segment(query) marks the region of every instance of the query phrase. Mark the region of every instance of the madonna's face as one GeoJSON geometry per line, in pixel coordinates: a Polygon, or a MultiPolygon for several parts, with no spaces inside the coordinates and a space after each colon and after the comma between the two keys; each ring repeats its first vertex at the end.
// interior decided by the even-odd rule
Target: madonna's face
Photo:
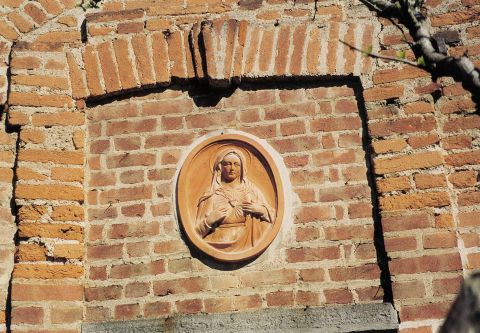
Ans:
{"type": "Polygon", "coordinates": [[[221,169],[222,179],[228,182],[234,181],[235,180],[240,177],[241,171],[241,161],[239,157],[235,154],[231,153],[225,156],[221,162],[221,169]]]}

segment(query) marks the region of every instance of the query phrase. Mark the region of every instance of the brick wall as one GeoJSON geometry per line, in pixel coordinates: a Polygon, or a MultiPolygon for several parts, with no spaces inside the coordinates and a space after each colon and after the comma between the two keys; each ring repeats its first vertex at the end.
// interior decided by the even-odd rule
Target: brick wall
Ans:
{"type": "MultiPolygon", "coordinates": [[[[379,196],[375,230],[382,236],[388,256],[395,306],[399,313],[403,332],[429,332],[438,327],[465,273],[480,267],[477,191],[479,118],[463,88],[444,78],[434,84],[426,72],[363,57],[338,41],[344,41],[365,49],[393,56],[399,49],[412,56],[401,35],[390,22],[374,18],[365,6],[353,1],[316,3],[319,9],[315,15],[313,1],[209,1],[208,3],[191,0],[159,4],[157,1],[103,1],[98,8],[84,12],[71,0],[3,0],[0,19],[0,47],[4,65],[0,71],[0,103],[5,104],[8,131],[0,135],[2,196],[1,201],[0,279],[0,330],[10,321],[13,332],[78,332],[82,320],[94,320],[105,311],[111,317],[206,309],[216,271],[190,257],[159,194],[171,189],[160,184],[171,182],[171,173],[180,152],[157,155],[157,149],[146,147],[147,137],[178,133],[180,125],[194,133],[182,140],[197,138],[202,131],[193,129],[192,121],[212,121],[210,129],[219,128],[218,120],[298,150],[298,144],[308,149],[308,159],[302,153],[283,152],[300,199],[296,218],[306,223],[294,223],[290,240],[277,249],[285,262],[274,276],[286,283],[263,285],[259,293],[248,289],[248,276],[255,267],[242,268],[235,283],[244,284],[245,295],[258,294],[262,304],[228,300],[219,305],[234,308],[238,304],[269,306],[269,301],[284,300],[288,304],[381,298],[376,288],[358,292],[362,288],[377,286],[381,278],[371,243],[372,218],[355,219],[370,210],[362,205],[377,207],[377,197],[321,221],[324,188],[363,173],[371,158],[375,178],[369,189],[364,180],[351,179],[346,186],[358,186],[354,192],[337,190],[336,196],[367,195],[371,188],[379,196]],[[93,185],[95,172],[113,173],[122,187],[145,187],[139,193],[146,198],[131,203],[116,204],[108,223],[89,217],[109,196],[121,197],[121,192],[108,192],[113,185],[93,185]],[[135,154],[155,154],[155,172],[149,173],[147,165],[112,168],[121,149],[115,141],[136,128],[152,128],[143,134],[139,150],[134,142],[124,142],[135,154]],[[178,86],[178,82],[225,87],[248,78],[265,80],[251,92],[245,85],[209,108],[195,102],[201,93],[178,86]],[[197,277],[205,268],[207,280],[191,282],[200,291],[188,302],[188,295],[179,293],[162,297],[158,291],[160,283],[176,276],[197,277]],[[319,262],[287,262],[319,244],[344,244],[339,256],[347,259],[328,259],[332,267],[319,262]],[[278,123],[266,118],[268,105],[250,107],[260,111],[228,110],[228,100],[254,103],[266,95],[278,123]],[[366,241],[333,229],[337,221],[370,226],[366,241]],[[142,115],[144,108],[153,101],[174,109],[176,99],[185,114],[142,115]],[[331,280],[334,266],[362,265],[365,269],[341,272],[355,277],[345,290],[345,282],[331,280]],[[115,123],[127,133],[109,136],[108,147],[91,144],[99,125],[105,140],[109,125],[115,123]],[[282,104],[315,103],[315,114],[292,118],[292,108],[282,111],[282,104]],[[331,91],[345,83],[344,76],[358,77],[355,96],[339,96],[331,91]],[[273,78],[295,77],[296,82],[304,82],[287,90],[264,85],[273,78]],[[324,282],[303,282],[302,269],[322,269],[324,282]],[[144,288],[149,273],[157,277],[145,297],[126,292],[144,288]],[[146,249],[129,243],[149,243],[157,262],[141,261],[146,249]],[[93,259],[92,254],[118,255],[115,246],[121,246],[124,260],[93,259]],[[356,126],[350,131],[364,135],[364,146],[358,146],[358,138],[347,138],[344,125],[356,126]],[[320,182],[313,190],[299,185],[307,175],[320,182]],[[143,208],[149,230],[142,230],[135,216],[143,208]],[[94,158],[95,149],[111,149],[111,159],[94,158]],[[348,174],[344,172],[350,160],[363,170],[348,174]],[[125,126],[118,117],[94,121],[103,115],[129,116],[125,126]],[[321,160],[343,163],[332,172],[321,160]],[[367,112],[362,124],[352,105],[367,112]],[[17,252],[13,276],[8,276],[13,263],[12,246],[17,252]],[[151,236],[135,239],[135,232],[144,231],[151,236]],[[360,160],[355,150],[372,152],[360,160]],[[99,191],[95,207],[90,188],[99,191]],[[125,243],[111,236],[129,234],[125,243]],[[291,140],[308,132],[309,140],[291,140]],[[175,254],[162,253],[180,244],[175,254]],[[175,82],[175,89],[158,90],[175,82]],[[328,297],[324,290],[340,289],[328,297]],[[88,286],[84,307],[83,284],[88,286]],[[209,118],[205,114],[219,114],[221,117],[209,118]],[[299,296],[301,289],[313,293],[299,296]],[[174,242],[157,245],[168,238],[174,242]],[[342,109],[352,114],[337,114],[342,109]]],[[[454,30],[448,35],[449,52],[458,56],[467,50],[478,64],[478,4],[470,0],[426,1],[433,31],[454,30]]],[[[314,250],[305,259],[325,254],[314,250]]]]}
{"type": "Polygon", "coordinates": [[[341,86],[306,88],[298,85],[275,89],[244,85],[212,107],[197,106],[206,96],[183,90],[171,90],[89,108],[87,112],[88,124],[87,185],[88,189],[86,277],[86,321],[97,321],[155,317],[177,313],[222,312],[281,306],[307,306],[382,301],[379,269],[376,264],[372,212],[362,141],[362,127],[353,87],[341,86]],[[251,265],[230,266],[230,271],[217,270],[217,266],[187,248],[173,215],[172,200],[173,178],[179,158],[194,140],[208,132],[227,128],[245,131],[267,140],[282,156],[289,170],[294,191],[293,197],[298,197],[293,218],[288,218],[284,226],[282,242],[271,252],[251,265]]]}

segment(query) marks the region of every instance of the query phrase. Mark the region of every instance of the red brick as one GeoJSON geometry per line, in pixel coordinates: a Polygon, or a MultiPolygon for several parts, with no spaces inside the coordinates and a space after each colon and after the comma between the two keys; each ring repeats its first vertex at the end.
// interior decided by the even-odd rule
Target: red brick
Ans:
{"type": "Polygon", "coordinates": [[[167,37],[168,49],[168,56],[170,60],[171,66],[171,76],[179,78],[186,78],[187,76],[186,70],[185,61],[186,52],[189,52],[189,50],[184,50],[183,36],[184,32],[180,31],[175,31],[167,37]]]}
{"type": "Polygon", "coordinates": [[[325,273],[324,269],[320,268],[313,268],[309,269],[304,269],[300,270],[300,274],[299,276],[301,281],[308,282],[321,282],[325,281],[325,273]]]}
{"type": "Polygon", "coordinates": [[[81,307],[77,307],[61,308],[57,307],[51,309],[51,315],[50,313],[51,322],[54,324],[68,324],[78,322],[82,320],[83,312],[82,308],[81,307]]]}
{"type": "Polygon", "coordinates": [[[160,226],[158,221],[155,221],[147,223],[142,222],[132,223],[133,222],[127,223],[115,224],[111,226],[111,229],[109,233],[109,237],[113,239],[120,239],[128,237],[132,237],[153,236],[158,234],[160,226]]]}
{"type": "Polygon", "coordinates": [[[373,80],[374,84],[387,83],[391,82],[395,82],[408,79],[413,79],[415,78],[429,76],[430,74],[425,70],[408,66],[406,66],[401,68],[387,69],[376,71],[373,76],[373,80]]]}
{"type": "Polygon", "coordinates": [[[132,187],[126,188],[122,188],[107,190],[100,192],[100,203],[104,204],[112,202],[124,202],[145,199],[151,199],[152,195],[152,188],[151,184],[146,186],[132,187]]]}
{"type": "Polygon", "coordinates": [[[84,157],[83,152],[77,151],[61,151],[29,149],[27,150],[19,150],[18,157],[19,161],[21,161],[47,163],[66,164],[83,165],[84,161],[84,157]]]}
{"type": "Polygon", "coordinates": [[[192,134],[180,134],[174,133],[176,134],[166,134],[151,136],[146,139],[145,144],[145,149],[154,148],[174,146],[176,147],[189,145],[193,141],[194,135],[192,134]]]}
{"type": "Polygon", "coordinates": [[[381,197],[379,200],[380,208],[384,211],[391,211],[409,209],[418,209],[426,207],[442,207],[450,205],[450,198],[447,192],[429,192],[427,193],[418,193],[385,197],[381,197]]]}
{"type": "Polygon", "coordinates": [[[296,230],[296,239],[298,242],[309,241],[314,240],[320,238],[320,232],[318,228],[316,227],[303,227],[305,228],[300,228],[296,230]]]}
{"type": "Polygon", "coordinates": [[[29,3],[24,7],[23,11],[28,15],[38,24],[42,24],[46,19],[46,14],[41,10],[39,5],[34,5],[33,3],[29,3]]]}
{"type": "Polygon", "coordinates": [[[93,287],[85,287],[85,298],[86,302],[95,301],[116,300],[121,298],[122,291],[122,287],[117,285],[111,285],[113,286],[93,287]]]}
{"type": "Polygon", "coordinates": [[[106,163],[108,168],[111,169],[127,167],[138,166],[151,166],[155,164],[156,157],[154,154],[146,153],[127,153],[129,152],[118,155],[108,156],[106,163]]]}
{"type": "Polygon", "coordinates": [[[417,241],[415,237],[411,236],[405,236],[403,237],[396,237],[394,238],[386,237],[384,241],[386,250],[387,252],[391,252],[416,250],[417,248],[417,241]]]}
{"type": "Polygon", "coordinates": [[[348,186],[340,186],[333,188],[326,188],[321,192],[319,197],[319,201],[324,202],[342,201],[356,199],[365,199],[370,197],[370,188],[366,185],[352,185],[348,186]]]}
{"type": "Polygon", "coordinates": [[[87,83],[88,89],[90,90],[91,94],[97,96],[101,95],[105,92],[100,80],[99,72],[101,74],[101,70],[99,62],[97,53],[95,49],[92,45],[87,45],[83,52],[83,61],[85,66],[87,83]]]}
{"type": "Polygon", "coordinates": [[[44,309],[39,307],[14,307],[11,314],[12,318],[12,323],[17,325],[22,324],[32,324],[30,325],[38,324],[42,324],[44,315],[44,309]]]}
{"type": "Polygon", "coordinates": [[[63,264],[59,265],[43,264],[30,264],[16,264],[14,267],[13,275],[15,278],[36,279],[54,280],[55,279],[78,278],[82,277],[84,272],[82,267],[77,265],[63,264]]]}
{"type": "Polygon", "coordinates": [[[331,207],[315,206],[307,206],[301,208],[295,215],[295,223],[306,223],[314,221],[322,220],[326,220],[334,218],[334,212],[331,207]]]}
{"type": "Polygon", "coordinates": [[[431,255],[427,255],[420,257],[397,259],[393,259],[390,263],[390,271],[394,274],[413,274],[427,272],[444,272],[461,270],[462,267],[460,257],[458,253],[451,253],[453,254],[431,255]]]}
{"type": "Polygon", "coordinates": [[[385,100],[397,98],[403,96],[404,92],[404,88],[403,85],[391,85],[389,86],[380,86],[372,88],[366,89],[364,92],[364,97],[366,102],[369,102],[381,100],[385,100]]]}
{"type": "Polygon", "coordinates": [[[476,129],[480,128],[480,117],[476,116],[470,116],[466,115],[459,118],[452,118],[446,121],[445,122],[443,128],[445,132],[454,132],[462,130],[475,129],[476,129]]]}
{"type": "Polygon", "coordinates": [[[302,262],[313,261],[332,260],[340,258],[340,251],[338,247],[327,247],[325,248],[305,248],[291,249],[287,249],[286,254],[287,258],[287,262],[302,262]]]}
{"type": "Polygon", "coordinates": [[[141,142],[141,138],[137,136],[133,137],[114,138],[114,142],[115,150],[119,151],[123,151],[136,150],[140,149],[141,142]]]}
{"type": "Polygon", "coordinates": [[[323,166],[334,165],[349,164],[357,162],[357,155],[359,155],[359,151],[355,150],[349,150],[345,149],[340,151],[327,151],[318,153],[313,155],[312,159],[316,166],[323,166]]]}
{"type": "Polygon", "coordinates": [[[407,115],[412,114],[434,113],[434,107],[431,103],[423,102],[412,102],[414,103],[409,103],[404,106],[404,111],[407,115]]]}
{"type": "MultiPolygon", "coordinates": [[[[375,159],[374,164],[376,174],[383,174],[396,172],[408,170],[417,169],[429,168],[443,164],[443,159],[439,152],[423,152],[415,154],[398,156],[390,158],[379,159],[375,159]]],[[[449,156],[446,157],[448,160],[449,156]]]]}
{"type": "Polygon", "coordinates": [[[444,175],[440,175],[424,174],[418,173],[420,174],[415,174],[414,178],[415,180],[417,190],[418,189],[428,189],[432,188],[441,187],[443,188],[447,186],[446,180],[444,175]]]}
{"type": "Polygon", "coordinates": [[[286,25],[282,25],[278,33],[278,37],[277,50],[275,53],[277,56],[275,60],[275,66],[274,70],[276,75],[284,75],[286,72],[286,67],[291,43],[290,41],[291,37],[291,33],[290,26],[286,25]]]}
{"type": "Polygon", "coordinates": [[[192,277],[188,278],[180,278],[173,280],[155,281],[153,284],[153,290],[155,295],[160,296],[164,296],[170,294],[188,294],[207,290],[208,286],[208,281],[206,278],[198,277],[192,277]]]}
{"type": "Polygon", "coordinates": [[[468,260],[467,268],[474,270],[476,270],[480,268],[480,253],[476,252],[478,253],[471,253],[467,255],[467,262],[468,260]]]}
{"type": "Polygon", "coordinates": [[[437,279],[433,280],[433,292],[434,296],[441,296],[451,294],[456,294],[459,292],[461,285],[463,281],[463,277],[461,276],[456,276],[456,277],[437,279]]]}
{"type": "Polygon", "coordinates": [[[445,157],[445,161],[447,165],[454,166],[458,166],[471,165],[480,164],[480,150],[477,150],[469,152],[454,154],[450,154],[445,157]]]}
{"type": "Polygon", "coordinates": [[[277,291],[275,292],[271,292],[266,294],[266,296],[267,306],[271,307],[288,306],[293,306],[294,300],[294,296],[293,291],[277,291]]]}
{"type": "Polygon", "coordinates": [[[177,310],[180,313],[191,314],[201,312],[203,308],[203,305],[202,300],[198,299],[192,299],[194,300],[190,300],[176,301],[175,303],[177,310]]]}
{"type": "Polygon", "coordinates": [[[369,225],[338,225],[340,226],[325,227],[324,229],[325,235],[325,239],[334,241],[338,240],[357,239],[366,239],[368,240],[373,239],[373,226],[369,225]]]}
{"type": "Polygon", "coordinates": [[[73,105],[73,101],[71,97],[67,95],[59,94],[45,94],[43,95],[32,92],[10,92],[9,97],[9,101],[10,105],[30,106],[37,107],[46,107],[46,106],[62,108],[67,107],[71,108],[73,105]]]}
{"type": "Polygon", "coordinates": [[[337,118],[315,119],[310,122],[311,132],[325,132],[338,131],[359,129],[361,126],[361,122],[359,117],[355,116],[356,117],[341,117],[337,118]]]}
{"type": "Polygon", "coordinates": [[[430,131],[435,128],[436,124],[435,118],[430,116],[425,118],[421,117],[413,117],[382,121],[369,124],[369,131],[372,136],[386,136],[396,134],[402,134],[416,132],[430,131]]]}
{"type": "Polygon", "coordinates": [[[397,281],[392,284],[393,294],[396,299],[425,298],[425,284],[421,281],[400,281],[402,282],[397,281]]]}
{"type": "Polygon", "coordinates": [[[131,20],[135,19],[142,18],[144,14],[144,9],[129,9],[131,10],[111,11],[107,11],[101,12],[91,13],[86,16],[87,22],[92,23],[109,22],[114,21],[131,20]]]}
{"type": "MultiPolygon", "coordinates": [[[[129,56],[129,45],[127,40],[123,39],[116,39],[113,43],[113,47],[115,52],[115,56],[118,66],[118,72],[122,87],[125,90],[133,88],[137,86],[137,84],[134,72],[134,67],[132,62],[129,56]]],[[[142,28],[143,30],[143,23],[142,28]]]]}
{"type": "Polygon", "coordinates": [[[457,136],[453,136],[442,139],[441,144],[442,142],[442,147],[447,150],[466,148],[470,148],[472,144],[472,137],[467,135],[459,135],[457,136]]]}
{"type": "Polygon", "coordinates": [[[240,278],[242,285],[246,287],[255,287],[263,285],[278,285],[276,284],[284,285],[293,284],[296,280],[296,276],[295,271],[288,269],[281,269],[283,270],[269,271],[258,271],[248,272],[241,275],[240,278]]]}
{"type": "Polygon", "coordinates": [[[212,313],[231,312],[234,310],[233,302],[231,297],[226,297],[222,298],[209,298],[204,300],[205,311],[208,313],[212,313]]]}
{"type": "Polygon", "coordinates": [[[457,188],[466,188],[471,187],[476,185],[477,181],[477,172],[472,170],[468,171],[461,171],[453,173],[449,175],[448,180],[457,188]]]}
{"type": "Polygon", "coordinates": [[[380,278],[380,271],[378,265],[374,264],[365,264],[361,266],[345,267],[338,267],[329,269],[329,274],[332,281],[361,280],[372,280],[380,278]]]}
{"type": "Polygon", "coordinates": [[[321,304],[319,292],[305,291],[299,290],[298,292],[297,290],[295,297],[295,301],[297,305],[308,306],[318,306],[321,304]]]}
{"type": "Polygon", "coordinates": [[[450,307],[451,303],[431,303],[431,304],[404,306],[400,307],[400,320],[405,321],[410,321],[430,319],[441,319],[445,317],[450,307]]]}
{"type": "Polygon", "coordinates": [[[65,200],[78,201],[83,202],[84,198],[84,192],[81,187],[65,185],[58,185],[54,184],[44,185],[33,185],[19,184],[16,188],[15,193],[17,198],[30,199],[36,199],[59,200],[65,200]]]}
{"type": "Polygon", "coordinates": [[[159,33],[157,34],[153,34],[152,37],[153,60],[156,79],[157,82],[161,84],[168,84],[170,81],[170,71],[168,55],[168,45],[164,33],[159,33]]]}
{"type": "Polygon", "coordinates": [[[328,290],[324,290],[325,299],[327,304],[348,304],[352,303],[353,299],[353,297],[350,290],[348,289],[326,289],[328,290]]]}
{"type": "Polygon", "coordinates": [[[12,299],[16,301],[79,301],[83,300],[83,291],[84,287],[82,285],[60,284],[50,285],[52,284],[26,284],[17,282],[12,285],[12,299]]]}
{"type": "Polygon", "coordinates": [[[262,304],[262,298],[258,295],[254,294],[256,295],[250,295],[240,296],[236,295],[234,298],[235,309],[238,310],[252,309],[256,309],[261,308],[262,304]]]}
{"type": "Polygon", "coordinates": [[[107,267],[105,266],[101,266],[99,267],[90,267],[89,278],[89,279],[94,280],[106,280],[107,278],[107,267]]]}
{"type": "Polygon", "coordinates": [[[171,304],[168,302],[157,301],[159,302],[148,303],[144,305],[144,313],[145,317],[149,318],[151,317],[158,318],[159,316],[163,316],[167,315],[171,313],[171,304]]]}
{"type": "Polygon", "coordinates": [[[140,317],[140,305],[138,304],[122,304],[120,305],[116,305],[115,308],[114,313],[115,319],[122,320],[133,319],[139,317],[140,317]]]}
{"type": "Polygon", "coordinates": [[[437,134],[429,134],[431,135],[422,136],[418,136],[410,137],[407,141],[410,146],[415,149],[418,148],[422,148],[430,145],[437,144],[440,140],[437,134]]]}
{"type": "Polygon", "coordinates": [[[87,252],[89,260],[111,259],[118,259],[122,257],[122,251],[123,245],[121,244],[117,244],[119,245],[92,245],[87,248],[87,252]]]}
{"type": "Polygon", "coordinates": [[[152,58],[148,52],[147,39],[145,35],[136,34],[132,39],[132,44],[135,55],[137,65],[137,69],[141,85],[149,85],[155,83],[155,79],[153,71],[153,67],[152,58]]]}

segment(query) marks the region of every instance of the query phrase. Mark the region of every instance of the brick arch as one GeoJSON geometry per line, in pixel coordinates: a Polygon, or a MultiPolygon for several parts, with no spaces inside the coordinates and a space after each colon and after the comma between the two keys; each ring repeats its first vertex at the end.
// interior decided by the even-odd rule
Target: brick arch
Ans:
{"type": "MultiPolygon", "coordinates": [[[[212,87],[225,87],[234,82],[238,82],[245,78],[288,77],[299,76],[317,77],[331,75],[351,75],[358,76],[368,73],[371,68],[371,59],[347,47],[342,40],[362,50],[374,43],[373,25],[369,24],[332,22],[326,26],[320,27],[315,24],[281,25],[265,24],[232,19],[197,22],[187,29],[170,32],[158,32],[147,34],[136,34],[131,37],[123,37],[97,42],[88,42],[82,49],[81,61],[76,62],[72,53],[67,53],[72,78],[72,94],[74,98],[85,98],[100,97],[155,85],[168,86],[174,79],[207,81],[212,87]]],[[[86,21],[101,21],[105,15],[101,13],[89,16],[86,21]]]]}

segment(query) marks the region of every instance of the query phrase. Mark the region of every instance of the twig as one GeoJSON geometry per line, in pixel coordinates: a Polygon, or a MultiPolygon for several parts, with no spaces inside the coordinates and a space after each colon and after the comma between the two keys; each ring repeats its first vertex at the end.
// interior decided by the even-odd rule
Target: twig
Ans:
{"type": "Polygon", "coordinates": [[[408,0],[394,0],[390,1],[382,0],[359,0],[364,4],[373,9],[382,17],[392,17],[397,18],[399,22],[407,28],[414,42],[409,45],[419,60],[422,56],[425,63],[422,67],[432,74],[432,77],[447,76],[451,77],[456,81],[461,82],[463,87],[472,93],[472,100],[480,106],[480,69],[476,68],[472,61],[465,56],[459,57],[448,56],[444,54],[440,53],[432,41],[432,38],[425,24],[425,19],[421,11],[421,6],[424,1],[416,1],[413,3],[408,0]]]}
{"type": "Polygon", "coordinates": [[[410,61],[406,59],[399,58],[387,56],[385,56],[359,49],[352,45],[342,40],[339,40],[339,41],[353,50],[358,51],[364,54],[373,58],[385,60],[390,61],[394,61],[404,63],[417,68],[425,69],[426,68],[422,66],[415,62],[410,61]]]}

